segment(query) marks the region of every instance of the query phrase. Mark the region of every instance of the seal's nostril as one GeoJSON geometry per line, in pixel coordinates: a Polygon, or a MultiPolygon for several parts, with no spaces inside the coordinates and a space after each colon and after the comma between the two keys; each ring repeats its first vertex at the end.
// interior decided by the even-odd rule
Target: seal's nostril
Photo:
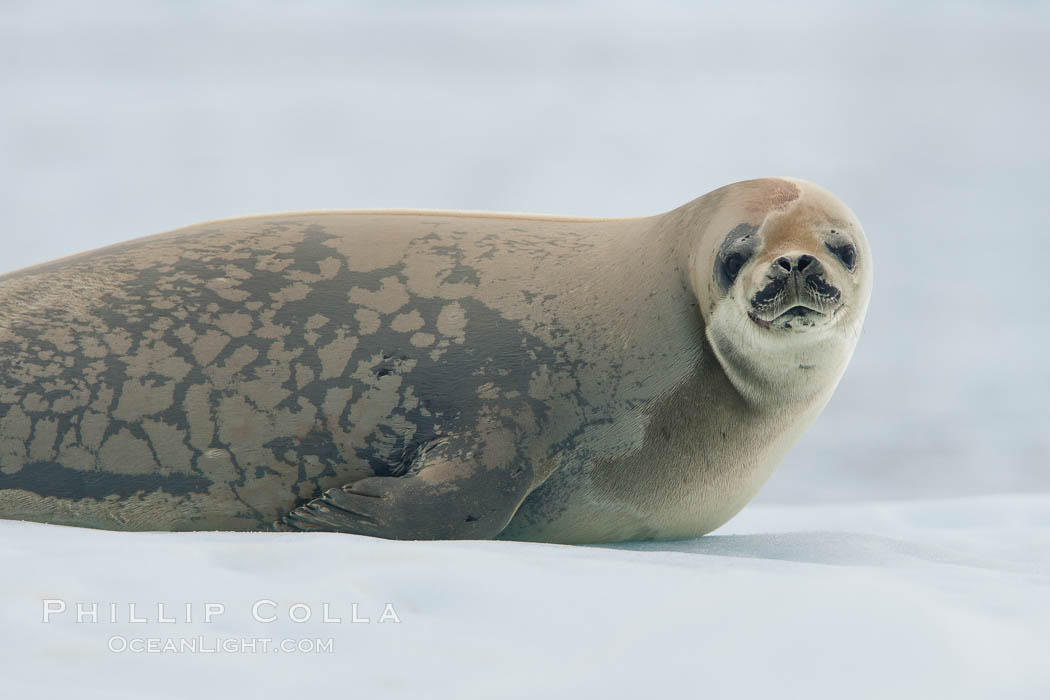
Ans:
{"type": "Polygon", "coordinates": [[[815,258],[809,255],[803,255],[798,258],[797,267],[800,272],[805,270],[811,263],[815,261],[815,258]]]}
{"type": "Polygon", "coordinates": [[[786,271],[790,271],[792,268],[791,261],[785,257],[781,257],[776,260],[775,263],[786,271]]]}

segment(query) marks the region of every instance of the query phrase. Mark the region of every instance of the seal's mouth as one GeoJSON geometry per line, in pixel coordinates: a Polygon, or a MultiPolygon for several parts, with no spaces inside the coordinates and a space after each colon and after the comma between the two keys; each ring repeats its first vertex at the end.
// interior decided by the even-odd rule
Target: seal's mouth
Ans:
{"type": "Polygon", "coordinates": [[[841,306],[841,291],[826,282],[822,277],[812,276],[805,278],[795,274],[768,281],[768,284],[753,295],[749,317],[757,324],[767,329],[775,325],[790,328],[791,321],[798,320],[802,326],[811,326],[823,317],[833,315],[841,306]]]}
{"type": "Polygon", "coordinates": [[[824,315],[824,311],[799,304],[788,309],[773,319],[774,320],[787,317],[804,317],[810,315],[815,315],[820,316],[824,315]]]}

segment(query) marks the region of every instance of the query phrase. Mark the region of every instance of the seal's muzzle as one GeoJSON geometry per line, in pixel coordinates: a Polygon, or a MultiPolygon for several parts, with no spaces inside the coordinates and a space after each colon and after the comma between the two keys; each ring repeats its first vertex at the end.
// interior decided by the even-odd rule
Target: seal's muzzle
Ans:
{"type": "Polygon", "coordinates": [[[813,313],[822,315],[834,312],[841,303],[841,291],[827,281],[824,267],[818,259],[808,254],[782,256],[771,262],[767,277],[768,283],[751,298],[752,309],[751,316],[757,322],[770,322],[783,315],[803,316],[813,313]]]}

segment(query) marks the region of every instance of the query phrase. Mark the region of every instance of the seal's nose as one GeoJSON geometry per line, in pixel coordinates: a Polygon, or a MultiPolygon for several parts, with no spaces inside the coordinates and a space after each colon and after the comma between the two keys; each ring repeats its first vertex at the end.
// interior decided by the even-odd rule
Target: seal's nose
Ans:
{"type": "Polygon", "coordinates": [[[820,264],[814,265],[818,261],[813,256],[805,254],[794,256],[784,256],[780,257],[775,260],[775,265],[787,272],[791,272],[792,270],[796,270],[801,273],[805,272],[809,268],[816,270],[820,264]]]}

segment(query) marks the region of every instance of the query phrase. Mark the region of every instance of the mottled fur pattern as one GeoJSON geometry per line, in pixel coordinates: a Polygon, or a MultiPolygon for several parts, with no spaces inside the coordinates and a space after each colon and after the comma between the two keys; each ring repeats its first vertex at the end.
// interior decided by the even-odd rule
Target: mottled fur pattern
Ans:
{"type": "Polygon", "coordinates": [[[112,529],[195,530],[322,529],[400,538],[489,537],[575,542],[697,535],[715,528],[742,507],[828,399],[853,349],[870,288],[870,264],[862,232],[849,211],[823,190],[802,181],[771,179],[732,184],[662,216],[607,220],[449,212],[329,212],[276,215],[211,222],[78,255],[0,277],[0,517],[112,529]],[[811,333],[760,328],[747,319],[745,286],[759,284],[765,258],[787,248],[812,248],[829,221],[859,241],[858,270],[838,282],[847,302],[811,333]],[[712,266],[728,233],[745,223],[763,245],[730,289],[719,288],[712,266]]]}

